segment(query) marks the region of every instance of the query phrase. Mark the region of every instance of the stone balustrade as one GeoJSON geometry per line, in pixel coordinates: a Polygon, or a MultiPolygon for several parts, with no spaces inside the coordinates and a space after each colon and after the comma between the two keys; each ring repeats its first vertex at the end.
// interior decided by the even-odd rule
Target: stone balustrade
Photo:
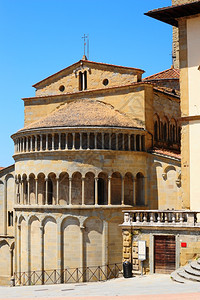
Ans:
{"type": "Polygon", "coordinates": [[[34,152],[49,151],[77,150],[89,150],[93,149],[102,150],[130,151],[145,151],[145,133],[142,134],[141,131],[135,129],[133,133],[119,129],[114,132],[105,131],[103,132],[89,130],[87,131],[69,131],[65,132],[61,131],[50,133],[45,132],[43,133],[31,133],[29,132],[17,134],[13,136],[15,147],[15,154],[28,153],[34,152]]]}
{"type": "Polygon", "coordinates": [[[199,216],[200,218],[200,211],[180,210],[136,210],[132,211],[123,211],[124,213],[124,219],[123,226],[130,226],[151,227],[149,226],[156,227],[170,227],[168,226],[177,227],[192,227],[197,226],[195,227],[200,227],[199,216]]]}

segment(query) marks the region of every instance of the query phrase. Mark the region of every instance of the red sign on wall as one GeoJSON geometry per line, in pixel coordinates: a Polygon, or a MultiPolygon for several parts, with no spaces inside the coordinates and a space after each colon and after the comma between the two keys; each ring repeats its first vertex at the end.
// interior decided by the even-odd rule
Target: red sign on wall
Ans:
{"type": "Polygon", "coordinates": [[[181,247],[185,247],[183,248],[187,247],[187,243],[185,242],[181,242],[181,247]]]}

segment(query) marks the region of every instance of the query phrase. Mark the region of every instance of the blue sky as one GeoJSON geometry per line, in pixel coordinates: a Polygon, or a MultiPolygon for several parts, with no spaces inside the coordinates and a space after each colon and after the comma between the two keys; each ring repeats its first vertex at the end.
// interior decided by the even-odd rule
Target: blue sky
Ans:
{"type": "Polygon", "coordinates": [[[172,62],[171,56],[172,48],[172,30],[171,26],[144,16],[144,12],[152,9],[171,5],[171,0],[95,0],[0,0],[0,89],[1,112],[0,119],[0,166],[7,166],[13,163],[13,143],[9,136],[23,126],[23,102],[21,98],[34,96],[35,89],[31,85],[81,59],[83,54],[83,42],[82,37],[84,33],[89,33],[90,39],[90,60],[145,69],[145,77],[170,67],[172,62]]]}

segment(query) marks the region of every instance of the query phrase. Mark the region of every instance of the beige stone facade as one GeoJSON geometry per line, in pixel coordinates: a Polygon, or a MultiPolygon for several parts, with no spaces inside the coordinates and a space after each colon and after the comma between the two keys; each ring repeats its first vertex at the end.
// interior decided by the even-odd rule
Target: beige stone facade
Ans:
{"type": "MultiPolygon", "coordinates": [[[[63,270],[70,268],[84,268],[92,266],[104,266],[108,264],[121,263],[123,258],[122,232],[119,226],[123,221],[123,209],[180,209],[182,204],[180,198],[180,132],[178,120],[180,116],[179,96],[171,91],[171,86],[164,90],[141,80],[142,70],[98,63],[82,60],[34,85],[37,96],[24,99],[25,111],[25,127],[13,135],[15,166],[0,171],[0,211],[2,215],[0,223],[0,255],[3,259],[1,266],[0,279],[2,284],[9,281],[14,272],[16,276],[23,274],[32,274],[36,271],[63,270]]],[[[127,237],[126,244],[131,240],[127,237]]]]}

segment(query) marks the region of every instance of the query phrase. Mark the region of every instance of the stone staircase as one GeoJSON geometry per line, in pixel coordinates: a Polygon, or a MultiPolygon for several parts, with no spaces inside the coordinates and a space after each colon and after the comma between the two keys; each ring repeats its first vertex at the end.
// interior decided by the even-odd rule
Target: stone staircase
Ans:
{"type": "Polygon", "coordinates": [[[171,274],[171,279],[177,282],[182,283],[186,283],[189,281],[193,281],[200,282],[200,259],[194,261],[192,261],[188,264],[183,267],[180,268],[176,270],[172,273],[171,274]]]}

